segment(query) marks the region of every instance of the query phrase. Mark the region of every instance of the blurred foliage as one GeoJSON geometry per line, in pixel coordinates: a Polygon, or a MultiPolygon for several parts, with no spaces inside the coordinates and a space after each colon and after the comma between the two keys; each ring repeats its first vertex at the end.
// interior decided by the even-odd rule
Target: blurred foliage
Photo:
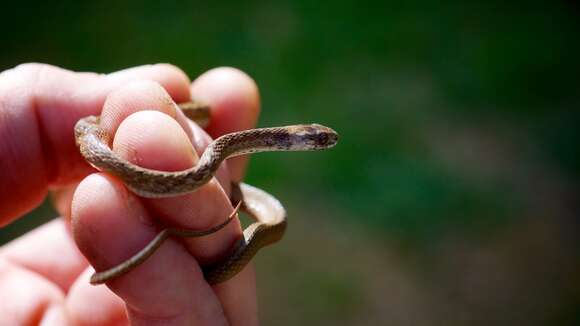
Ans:
{"type": "MultiPolygon", "coordinates": [[[[213,66],[235,66],[251,74],[261,89],[263,109],[260,126],[316,121],[331,126],[342,135],[338,147],[323,153],[261,154],[253,159],[247,180],[277,195],[288,207],[292,224],[284,246],[260,257],[262,313],[265,322],[360,324],[564,324],[579,320],[576,314],[580,301],[576,242],[578,223],[580,68],[580,7],[572,1],[532,1],[522,4],[493,1],[470,2],[414,0],[402,2],[337,1],[324,5],[308,1],[254,1],[223,3],[170,1],[33,2],[26,6],[3,5],[0,68],[5,69],[26,61],[46,62],[75,70],[107,72],[141,64],[169,61],[185,70],[192,78],[213,66]],[[333,230],[314,235],[309,223],[333,230]],[[546,272],[543,259],[551,260],[554,271],[546,272]],[[353,232],[354,249],[343,241],[353,232]],[[322,246],[316,257],[308,249],[322,246]],[[278,289],[281,278],[289,285],[278,289]],[[388,297],[393,287],[398,297],[388,297]],[[345,253],[362,257],[344,258],[345,253]]],[[[4,241],[23,231],[5,231],[0,238],[4,241]]]]}

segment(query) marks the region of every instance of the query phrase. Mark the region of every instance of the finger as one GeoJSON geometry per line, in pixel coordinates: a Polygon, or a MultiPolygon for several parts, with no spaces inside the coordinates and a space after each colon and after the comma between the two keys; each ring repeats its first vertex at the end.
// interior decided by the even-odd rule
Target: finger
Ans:
{"type": "MultiPolygon", "coordinates": [[[[218,325],[223,323],[223,314],[218,301],[211,289],[204,281],[202,273],[192,256],[180,245],[172,239],[168,239],[150,258],[130,272],[109,282],[108,285],[127,305],[130,318],[143,324],[151,324],[162,319],[167,325],[180,324],[218,325]]],[[[138,199],[116,180],[103,174],[92,174],[83,180],[76,189],[72,205],[72,224],[74,237],[81,250],[97,270],[103,270],[124,261],[142,248],[156,235],[157,231],[151,217],[138,199]]]]}
{"type": "Polygon", "coordinates": [[[124,302],[108,288],[104,286],[92,286],[89,282],[90,275],[95,271],[89,267],[77,280],[73,285],[67,295],[65,305],[66,313],[71,324],[76,326],[107,325],[128,325],[128,320],[124,302]]]}
{"type": "Polygon", "coordinates": [[[0,303],[0,325],[29,325],[38,324],[47,311],[52,307],[57,306],[62,304],[64,297],[64,293],[56,286],[42,277],[35,273],[14,265],[0,258],[0,303]]]}
{"type": "MultiPolygon", "coordinates": [[[[192,166],[197,159],[185,134],[177,123],[168,116],[154,111],[142,111],[131,115],[122,123],[117,131],[113,144],[115,152],[126,159],[146,168],[169,171],[183,170],[192,166]]],[[[157,217],[163,219],[164,223],[188,229],[205,229],[222,223],[233,209],[228,197],[216,181],[212,181],[192,193],[172,198],[146,199],[145,202],[150,211],[157,217]]],[[[252,267],[246,272],[219,287],[228,290],[217,293],[224,307],[226,315],[230,321],[256,321],[255,281],[252,267]],[[230,293],[237,293],[237,297],[245,300],[231,300],[230,293]]],[[[184,239],[187,248],[202,265],[214,262],[228,253],[237,240],[242,236],[239,222],[236,220],[220,231],[207,237],[184,239]]]]}
{"type": "Polygon", "coordinates": [[[38,205],[45,197],[48,187],[66,184],[88,172],[88,167],[80,155],[73,139],[73,125],[83,116],[99,113],[106,97],[111,91],[132,80],[153,80],[161,84],[176,101],[184,101],[189,99],[189,81],[183,72],[170,65],[161,65],[145,66],[122,71],[109,75],[101,75],[86,73],[76,73],[52,66],[39,64],[25,64],[0,74],[0,158],[0,194],[0,226],[4,225],[38,205]]]}
{"type": "MultiPolygon", "coordinates": [[[[113,149],[119,156],[143,167],[157,170],[178,171],[191,167],[197,160],[197,154],[193,149],[188,137],[183,128],[190,129],[184,120],[179,124],[172,118],[185,119],[182,115],[177,114],[176,106],[164,89],[150,82],[136,82],[120,89],[109,96],[104,106],[101,118],[103,122],[103,126],[110,134],[114,134],[113,149]],[[144,107],[155,108],[158,111],[141,111],[144,107]],[[120,123],[119,120],[132,113],[120,123]],[[137,99],[135,94],[143,94],[137,99]],[[121,123],[117,130],[112,130],[121,123]]],[[[149,208],[159,217],[175,225],[193,229],[206,229],[221,223],[231,212],[232,208],[228,197],[218,183],[213,180],[206,185],[190,194],[173,198],[146,200],[149,208]]],[[[192,244],[192,254],[204,264],[229,248],[241,234],[239,222],[235,221],[217,234],[215,240],[209,242],[207,237],[187,240],[192,244]]]]}
{"type": "Polygon", "coordinates": [[[183,130],[190,134],[189,128],[186,118],[182,115],[177,114],[179,110],[169,93],[160,84],[153,81],[146,80],[130,82],[110,93],[104,104],[101,116],[100,126],[113,136],[121,123],[131,114],[139,111],[150,110],[155,110],[163,113],[177,120],[183,130]]]}
{"type": "Polygon", "coordinates": [[[63,291],[66,292],[79,275],[88,266],[86,260],[78,250],[71,236],[68,228],[62,219],[55,219],[11,242],[0,248],[0,258],[7,260],[16,265],[41,275],[55,284],[63,291]],[[54,255],[58,252],[58,256],[54,255]]]}
{"type": "MultiPolygon", "coordinates": [[[[258,88],[253,80],[247,75],[241,71],[234,68],[226,67],[221,67],[209,71],[200,76],[192,83],[191,88],[192,97],[205,102],[211,106],[211,118],[207,130],[214,139],[225,134],[242,130],[254,128],[257,122],[260,110],[260,101],[258,88]]],[[[228,160],[228,165],[232,179],[237,182],[242,181],[247,163],[247,157],[237,157],[228,160]]]]}

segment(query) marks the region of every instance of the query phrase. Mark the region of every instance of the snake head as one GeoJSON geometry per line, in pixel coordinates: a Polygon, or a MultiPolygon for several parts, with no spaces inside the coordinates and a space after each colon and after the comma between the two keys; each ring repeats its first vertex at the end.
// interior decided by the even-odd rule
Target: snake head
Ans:
{"type": "Polygon", "coordinates": [[[338,134],[332,129],[322,125],[316,124],[310,124],[308,125],[298,125],[293,127],[293,129],[290,133],[292,141],[291,141],[293,149],[298,150],[320,150],[330,148],[336,145],[338,138],[338,134]]]}

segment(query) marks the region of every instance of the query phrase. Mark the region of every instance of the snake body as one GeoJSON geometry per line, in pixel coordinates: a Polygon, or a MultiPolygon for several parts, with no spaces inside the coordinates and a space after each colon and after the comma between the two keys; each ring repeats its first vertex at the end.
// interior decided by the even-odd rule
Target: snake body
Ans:
{"type": "MultiPolygon", "coordinates": [[[[139,167],[117,156],[110,148],[111,136],[99,126],[99,116],[89,116],[79,120],[75,127],[75,138],[81,153],[88,162],[96,168],[114,175],[123,181],[126,186],[137,195],[149,198],[171,197],[195,191],[210,180],[221,163],[228,158],[246,154],[269,151],[301,151],[326,149],[335,145],[338,139],[337,132],[327,127],[316,124],[254,129],[227,134],[216,139],[206,148],[196,165],[189,169],[176,172],[166,172],[139,167]]],[[[281,239],[286,228],[286,214],[283,207],[277,199],[260,189],[242,183],[233,187],[231,199],[233,204],[240,203],[243,210],[257,221],[244,229],[244,237],[239,240],[230,254],[216,263],[202,267],[206,280],[212,284],[223,282],[236,274],[249,262],[259,249],[281,239]]],[[[161,231],[146,247],[129,259],[107,270],[96,273],[91,277],[91,283],[100,284],[128,272],[148,258],[169,236],[198,237],[216,232],[228,224],[236,215],[235,209],[231,216],[223,223],[207,230],[197,231],[168,228],[161,231]]],[[[207,120],[207,108],[194,102],[179,106],[195,113],[187,112],[187,116],[202,120],[207,120]]]]}

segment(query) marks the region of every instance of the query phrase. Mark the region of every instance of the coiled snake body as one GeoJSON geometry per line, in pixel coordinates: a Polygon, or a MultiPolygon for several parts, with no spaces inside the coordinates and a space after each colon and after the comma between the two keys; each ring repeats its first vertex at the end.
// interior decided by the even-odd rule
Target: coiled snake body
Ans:
{"type": "MultiPolygon", "coordinates": [[[[189,169],[177,172],[167,172],[148,169],[137,166],[115,155],[109,147],[111,138],[99,125],[99,116],[88,116],[78,121],[75,127],[75,138],[81,153],[89,163],[98,169],[114,175],[123,181],[128,188],[139,196],[151,198],[170,197],[192,192],[209,181],[221,163],[227,158],[245,154],[268,151],[301,151],[326,149],[335,145],[338,139],[337,133],[330,128],[316,124],[254,129],[229,134],[219,137],[208,146],[195,166],[189,169]]],[[[244,229],[244,236],[236,245],[231,253],[222,260],[214,264],[202,267],[206,280],[212,284],[222,282],[232,277],[240,271],[262,247],[280,240],[286,228],[286,212],[278,200],[264,191],[246,184],[233,184],[231,200],[236,207],[233,213],[221,224],[207,230],[198,231],[169,228],[163,230],[143,249],[127,260],[107,270],[95,273],[91,278],[91,284],[100,284],[127,273],[145,260],[170,236],[196,237],[211,234],[226,226],[234,217],[239,206],[257,221],[244,229]]],[[[186,115],[196,121],[207,121],[210,109],[198,103],[191,102],[180,105],[186,115]]]]}

